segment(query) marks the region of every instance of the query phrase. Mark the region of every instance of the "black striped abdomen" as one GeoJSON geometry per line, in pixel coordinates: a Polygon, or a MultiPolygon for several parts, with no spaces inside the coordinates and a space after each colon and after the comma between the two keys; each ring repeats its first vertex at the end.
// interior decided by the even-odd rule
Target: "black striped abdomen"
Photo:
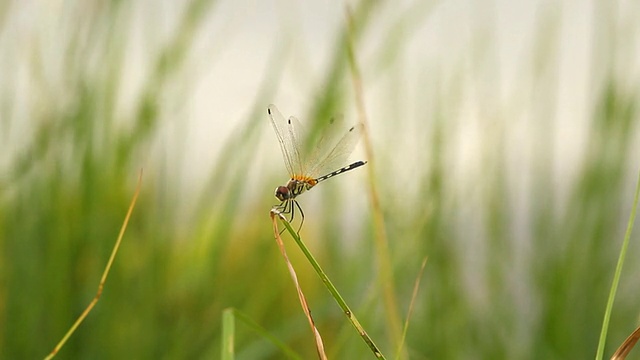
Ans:
{"type": "Polygon", "coordinates": [[[315,179],[318,182],[325,180],[340,174],[354,169],[364,165],[368,162],[364,161],[358,161],[353,163],[342,168],[325,175],[315,179]]]}

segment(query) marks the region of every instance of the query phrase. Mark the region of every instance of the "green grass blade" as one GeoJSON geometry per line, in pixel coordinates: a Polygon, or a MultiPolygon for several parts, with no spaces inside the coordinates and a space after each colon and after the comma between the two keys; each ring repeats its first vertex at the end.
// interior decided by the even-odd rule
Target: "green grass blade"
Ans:
{"type": "Polygon", "coordinates": [[[222,341],[221,360],[234,360],[235,325],[235,321],[233,313],[233,309],[228,308],[223,311],[222,316],[222,341]]]}
{"type": "Polygon", "coordinates": [[[234,358],[235,335],[235,321],[236,319],[240,321],[250,329],[256,333],[269,341],[281,351],[288,359],[297,360],[302,360],[301,356],[283,342],[271,334],[247,315],[237,309],[232,308],[228,308],[223,311],[223,341],[222,360],[230,360],[234,358]]]}
{"type": "Polygon", "coordinates": [[[633,204],[621,250],[615,272],[614,277],[606,307],[596,356],[596,360],[600,360],[603,358],[606,339],[612,309],[621,275],[622,269],[634,223],[640,192],[640,174],[639,172],[633,204]]]}
{"type": "Polygon", "coordinates": [[[382,359],[386,359],[377,346],[369,336],[357,319],[355,315],[351,310],[338,291],[321,267],[304,243],[300,237],[293,229],[288,221],[280,213],[276,212],[276,213],[284,225],[314,269],[347,317],[361,337],[377,358],[382,359]]]}

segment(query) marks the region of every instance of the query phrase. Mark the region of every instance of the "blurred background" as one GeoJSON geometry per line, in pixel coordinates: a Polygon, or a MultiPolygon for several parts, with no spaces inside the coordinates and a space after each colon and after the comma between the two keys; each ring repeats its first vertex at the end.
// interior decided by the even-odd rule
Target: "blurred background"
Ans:
{"type": "MultiPolygon", "coordinates": [[[[140,168],[144,169],[142,192],[99,303],[57,356],[61,359],[219,358],[221,346],[221,318],[224,308],[238,309],[304,358],[316,358],[313,339],[271,228],[269,210],[276,202],[272,190],[289,178],[265,109],[273,102],[285,116],[294,115],[309,126],[343,113],[348,124],[359,121],[347,48],[350,40],[360,73],[373,153],[367,166],[328,181],[299,199],[306,215],[302,237],[382,352],[391,359],[397,350],[397,325],[405,320],[422,259],[429,258],[408,327],[405,355],[412,359],[582,359],[594,356],[614,269],[631,208],[640,161],[640,21],[640,1],[543,0],[298,2],[294,1],[20,1],[0,0],[0,359],[41,358],[48,354],[92,299],[132,197],[140,168]],[[379,194],[389,252],[379,251],[369,186],[375,183],[379,194]],[[392,282],[380,270],[385,260],[391,264],[392,282]],[[351,8],[351,31],[347,25],[347,8],[351,8]],[[382,299],[395,298],[395,308],[382,299]]],[[[287,234],[283,237],[330,357],[344,360],[373,357],[287,234]]],[[[605,354],[610,355],[640,321],[640,245],[633,235],[612,317],[605,354]]],[[[236,324],[237,359],[280,359],[286,354],[242,322],[236,324]]],[[[350,159],[366,159],[362,143],[350,159]]]]}

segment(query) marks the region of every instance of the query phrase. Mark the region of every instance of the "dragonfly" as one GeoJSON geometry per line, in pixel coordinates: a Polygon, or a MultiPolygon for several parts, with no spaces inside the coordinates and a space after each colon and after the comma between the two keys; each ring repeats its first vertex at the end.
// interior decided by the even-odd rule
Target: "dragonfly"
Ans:
{"type": "Polygon", "coordinates": [[[290,178],[286,184],[275,188],[275,197],[280,201],[280,205],[275,205],[273,209],[281,213],[289,216],[289,222],[293,221],[296,210],[300,212],[301,222],[298,233],[304,222],[304,213],[297,200],[298,196],[314,187],[319,183],[335,176],[365,165],[368,161],[357,161],[345,166],[348,158],[354,149],[363,131],[364,125],[360,123],[351,127],[344,133],[338,133],[335,127],[336,119],[332,120],[319,139],[316,145],[309,151],[304,146],[304,132],[298,119],[292,116],[286,120],[274,105],[270,104],[268,108],[268,113],[282,152],[286,168],[289,174],[290,178]]]}

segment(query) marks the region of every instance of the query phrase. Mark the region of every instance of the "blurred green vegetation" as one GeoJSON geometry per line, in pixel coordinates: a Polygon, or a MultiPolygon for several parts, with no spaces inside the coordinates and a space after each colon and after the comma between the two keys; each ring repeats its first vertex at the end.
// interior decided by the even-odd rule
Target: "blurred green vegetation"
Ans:
{"type": "MultiPolygon", "coordinates": [[[[68,1],[43,5],[34,21],[44,19],[41,26],[25,26],[21,21],[32,9],[13,1],[0,5],[0,246],[0,359],[44,358],[93,297],[135,187],[138,169],[145,167],[143,190],[100,302],[58,355],[59,359],[219,358],[223,309],[234,307],[306,358],[315,358],[313,340],[285,266],[275,244],[268,215],[274,186],[283,180],[283,168],[260,167],[264,177],[247,176],[259,160],[263,136],[276,149],[278,145],[267,125],[266,109],[286,70],[286,54],[297,51],[273,41],[273,57],[266,59],[267,72],[250,100],[246,117],[237,120],[221,148],[204,188],[186,186],[191,193],[184,197],[184,186],[166,163],[180,157],[165,154],[158,143],[164,124],[175,123],[176,110],[193,95],[192,52],[206,25],[223,7],[212,1],[198,0],[176,4],[177,21],[156,38],[143,58],[140,86],[133,91],[122,89],[131,71],[129,33],[154,16],[141,14],[154,6],[115,1],[68,1]],[[15,55],[29,60],[15,69],[5,67],[15,55]],[[58,26],[67,30],[53,32],[64,37],[49,38],[47,30],[58,26]],[[259,197],[238,195],[258,188],[259,197]],[[64,18],[47,18],[47,10],[64,18]]],[[[469,53],[439,68],[430,59],[410,59],[405,50],[416,41],[412,33],[431,24],[439,5],[418,1],[400,9],[385,3],[364,1],[354,8],[356,49],[371,106],[368,110],[373,133],[375,160],[401,315],[406,313],[419,266],[425,255],[429,258],[406,343],[410,359],[582,359],[594,356],[604,309],[630,206],[638,167],[639,124],[637,74],[639,57],[627,49],[640,32],[639,25],[603,4],[593,22],[592,59],[586,101],[579,104],[582,119],[564,119],[560,95],[563,84],[562,14],[555,5],[541,5],[530,56],[520,64],[526,71],[509,86],[515,93],[501,96],[498,35],[480,25],[471,40],[469,53]],[[469,109],[469,96],[475,101],[473,116],[459,109],[469,109]]],[[[323,197],[308,215],[302,235],[366,329],[389,359],[396,351],[385,317],[373,243],[371,212],[345,213],[351,201],[335,184],[322,187],[323,197]]],[[[350,359],[372,356],[296,248],[288,249],[331,358],[350,359]]],[[[330,62],[301,119],[320,122],[354,105],[346,51],[345,28],[338,32],[330,62]]],[[[610,354],[638,324],[638,237],[634,235],[611,323],[606,354],[610,354]]],[[[236,353],[238,359],[276,359],[284,356],[276,347],[236,320],[236,353]]],[[[208,113],[213,126],[220,123],[227,121],[208,113]]],[[[357,196],[368,196],[363,185],[357,196]]],[[[278,104],[286,116],[289,106],[278,104]]]]}

